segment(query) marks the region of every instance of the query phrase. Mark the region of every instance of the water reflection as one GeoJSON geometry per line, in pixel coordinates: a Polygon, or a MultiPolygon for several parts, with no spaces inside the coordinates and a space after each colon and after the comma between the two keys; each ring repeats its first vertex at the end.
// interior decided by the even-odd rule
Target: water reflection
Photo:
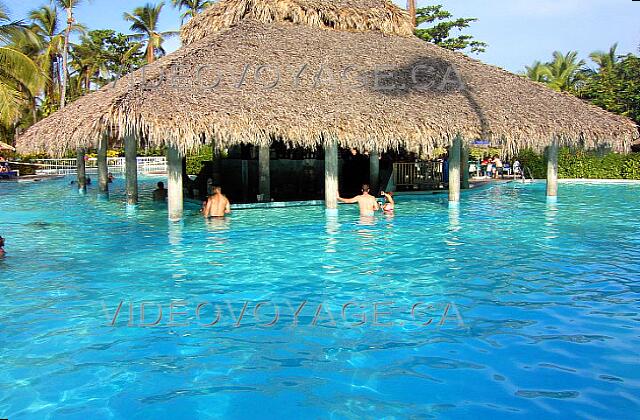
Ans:
{"type": "Polygon", "coordinates": [[[188,272],[183,261],[187,256],[187,248],[184,243],[183,239],[184,223],[183,221],[174,222],[170,221],[168,223],[168,240],[170,245],[169,250],[171,261],[170,263],[172,278],[177,281],[183,280],[187,276],[188,272]]]}
{"type": "Polygon", "coordinates": [[[459,207],[449,207],[448,212],[449,224],[448,228],[449,232],[453,232],[453,233],[457,232],[461,229],[460,226],[460,211],[459,207]]]}
{"type": "Polygon", "coordinates": [[[205,226],[209,234],[207,237],[206,252],[210,254],[208,264],[216,266],[224,266],[226,262],[226,257],[230,243],[229,242],[229,234],[232,222],[230,217],[219,217],[217,218],[205,218],[205,226]]]}
{"type": "Polygon", "coordinates": [[[231,225],[231,220],[227,217],[212,217],[205,219],[205,223],[206,227],[209,232],[213,232],[228,231],[231,225]]]}
{"type": "Polygon", "coordinates": [[[363,249],[368,249],[375,248],[375,242],[377,238],[376,234],[378,230],[370,228],[375,228],[377,221],[375,216],[360,216],[359,220],[356,225],[359,227],[356,231],[357,235],[362,239],[361,244],[363,249]]]}
{"type": "Polygon", "coordinates": [[[545,239],[556,239],[558,236],[558,220],[557,222],[559,210],[557,203],[558,202],[548,201],[546,205],[545,212],[545,239]]]}
{"type": "Polygon", "coordinates": [[[134,216],[137,214],[137,210],[138,206],[134,204],[126,204],[125,210],[127,216],[134,216]]]}
{"type": "Polygon", "coordinates": [[[337,236],[339,232],[340,228],[339,218],[337,214],[331,214],[327,213],[326,216],[326,227],[325,225],[326,238],[325,253],[336,253],[337,251],[336,247],[338,242],[337,236]]]}

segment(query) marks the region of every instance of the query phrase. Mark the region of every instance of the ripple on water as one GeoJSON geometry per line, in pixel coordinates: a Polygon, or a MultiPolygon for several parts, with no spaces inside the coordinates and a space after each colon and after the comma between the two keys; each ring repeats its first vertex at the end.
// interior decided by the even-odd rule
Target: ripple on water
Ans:
{"type": "Polygon", "coordinates": [[[201,417],[434,418],[484,417],[523,414],[530,416],[636,417],[640,391],[638,315],[640,260],[640,225],[633,223],[640,208],[640,186],[562,185],[559,204],[546,205],[543,185],[499,185],[467,193],[458,212],[450,212],[441,196],[398,196],[397,216],[361,222],[354,207],[341,207],[338,218],[327,218],[322,208],[306,208],[238,211],[222,223],[205,223],[191,206],[183,224],[166,224],[166,209],[148,199],[156,179],[142,179],[140,208],[126,214],[122,179],[113,184],[110,201],[98,201],[94,191],[80,198],[64,180],[28,185],[0,184],[0,234],[7,238],[8,258],[0,262],[3,326],[0,355],[0,415],[11,418],[52,417],[162,417],[169,411],[183,417],[201,417]],[[158,327],[140,328],[141,302],[149,302],[147,319],[164,312],[158,327]],[[184,304],[173,315],[188,326],[170,324],[168,316],[177,302],[184,304]],[[216,307],[221,310],[218,324],[205,326],[214,319],[216,307]],[[121,301],[115,328],[108,325],[121,301]],[[277,324],[265,327],[277,307],[277,324]],[[256,312],[258,301],[271,302],[256,312]],[[47,205],[33,208],[34,199],[47,205]],[[199,303],[209,305],[197,313],[199,303]],[[350,303],[343,320],[342,308],[350,303]]]}

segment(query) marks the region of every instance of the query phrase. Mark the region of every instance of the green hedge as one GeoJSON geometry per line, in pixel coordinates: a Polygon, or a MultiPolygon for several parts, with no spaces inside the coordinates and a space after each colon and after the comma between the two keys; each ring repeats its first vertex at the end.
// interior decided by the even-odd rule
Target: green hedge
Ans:
{"type": "Polygon", "coordinates": [[[186,167],[188,175],[198,175],[201,171],[204,165],[204,162],[212,160],[212,150],[210,146],[203,148],[195,154],[187,157],[186,162],[186,167]]]}
{"type": "MultiPolygon", "coordinates": [[[[558,158],[558,177],[563,178],[613,179],[625,179],[640,180],[640,154],[626,154],[608,153],[604,154],[590,151],[574,150],[567,148],[560,148],[558,158]]],[[[517,158],[524,167],[529,169],[535,178],[546,179],[546,157],[531,150],[524,150],[518,154],[517,158]]]]}

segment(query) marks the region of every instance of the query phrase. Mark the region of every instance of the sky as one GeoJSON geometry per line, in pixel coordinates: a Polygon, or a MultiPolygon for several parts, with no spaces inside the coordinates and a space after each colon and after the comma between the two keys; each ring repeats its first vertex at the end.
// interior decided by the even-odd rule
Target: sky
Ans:
{"type": "MultiPolygon", "coordinates": [[[[618,42],[618,53],[640,53],[640,1],[622,0],[438,0],[432,1],[418,0],[418,8],[433,4],[441,4],[456,17],[475,17],[479,19],[466,32],[489,44],[487,51],[473,57],[517,73],[536,60],[547,61],[555,50],[565,52],[576,49],[582,58],[587,59],[590,52],[597,50],[608,50],[611,45],[618,42]]],[[[92,29],[110,28],[125,33],[129,33],[129,24],[122,19],[123,13],[152,0],[84,0],[75,12],[77,20],[92,29]]],[[[29,10],[48,4],[48,0],[2,0],[8,7],[13,19],[24,19],[29,10]]],[[[179,13],[167,1],[160,23],[160,30],[176,30],[180,23],[179,13]]],[[[165,49],[169,52],[179,48],[179,39],[172,39],[165,44],[165,49]]],[[[394,0],[399,5],[405,7],[406,1],[394,0]]]]}

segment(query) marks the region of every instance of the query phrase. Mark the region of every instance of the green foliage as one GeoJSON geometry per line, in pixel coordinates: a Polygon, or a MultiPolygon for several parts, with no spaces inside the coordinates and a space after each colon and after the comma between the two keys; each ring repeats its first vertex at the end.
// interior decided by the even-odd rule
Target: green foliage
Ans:
{"type": "Polygon", "coordinates": [[[128,73],[141,67],[144,63],[144,54],[141,50],[142,43],[131,41],[127,36],[111,30],[94,30],[81,37],[81,42],[73,47],[72,54],[73,59],[72,65],[81,77],[80,80],[85,91],[90,90],[91,83],[101,87],[114,80],[122,74],[128,73]]]}
{"type": "Polygon", "coordinates": [[[530,66],[525,67],[525,75],[531,80],[544,83],[553,89],[559,91],[574,93],[578,92],[580,86],[585,77],[584,60],[578,60],[578,53],[572,50],[565,55],[556,50],[553,54],[553,58],[550,62],[543,63],[536,61],[530,66]]]}
{"type": "Polygon", "coordinates": [[[196,175],[200,173],[204,166],[204,162],[212,160],[212,147],[204,147],[194,155],[187,157],[186,161],[186,165],[187,173],[191,175],[196,175]]]}
{"type": "Polygon", "coordinates": [[[554,52],[552,61],[544,63],[536,61],[530,66],[525,67],[524,75],[532,80],[543,83],[556,90],[568,92],[587,100],[600,107],[611,112],[628,117],[640,124],[640,58],[632,54],[622,56],[616,55],[617,44],[614,44],[607,52],[599,51],[592,52],[589,56],[596,66],[595,70],[587,67],[585,62],[579,59],[576,51],[565,54],[554,52]]]}
{"type": "Polygon", "coordinates": [[[596,105],[615,113],[629,117],[640,124],[640,58],[630,54],[620,60],[602,67],[598,72],[593,74],[587,81],[582,91],[582,97],[589,100],[596,105]]]}
{"type": "MultiPolygon", "coordinates": [[[[110,158],[121,157],[119,156],[123,155],[123,151],[122,150],[114,149],[108,149],[107,152],[107,157],[110,158]]],[[[85,155],[89,158],[97,158],[97,153],[88,153],[85,155]]]]}
{"type": "Polygon", "coordinates": [[[469,150],[469,155],[470,159],[476,160],[480,160],[487,156],[502,156],[502,150],[498,148],[493,148],[471,147],[469,150]]]}
{"type": "Polygon", "coordinates": [[[527,177],[532,176],[537,179],[546,178],[546,162],[543,155],[537,153],[530,149],[526,149],[519,152],[513,161],[517,160],[521,163],[521,167],[525,170],[527,177]]]}
{"type": "Polygon", "coordinates": [[[205,0],[172,0],[172,4],[181,12],[184,7],[185,11],[181,14],[182,24],[186,20],[195,16],[200,13],[213,4],[213,1],[205,0]]]}
{"type": "MultiPolygon", "coordinates": [[[[560,148],[558,156],[558,178],[610,179],[631,179],[636,180],[640,179],[640,154],[599,153],[594,151],[574,150],[567,148],[560,148]]],[[[544,156],[531,150],[523,150],[516,157],[521,163],[524,168],[528,168],[536,179],[546,179],[546,160],[544,156]]],[[[529,170],[526,175],[529,176],[529,170]]]]}
{"type": "Polygon", "coordinates": [[[480,53],[485,51],[488,45],[484,42],[475,40],[472,35],[460,35],[456,36],[451,34],[452,31],[461,31],[469,27],[471,23],[477,21],[477,18],[462,18],[452,19],[453,15],[449,12],[443,9],[443,5],[435,5],[417,9],[416,14],[416,27],[426,23],[430,27],[417,29],[415,31],[416,36],[424,40],[451,50],[468,50],[472,53],[480,53]]]}
{"type": "Polygon", "coordinates": [[[164,1],[157,4],[148,3],[142,7],[136,7],[132,13],[124,13],[123,18],[127,21],[131,22],[130,30],[135,34],[130,35],[130,39],[146,42],[146,57],[147,63],[152,63],[158,55],[162,56],[166,53],[163,47],[164,40],[178,35],[178,31],[171,31],[159,32],[158,28],[158,24],[162,10],[164,6],[164,1]]]}
{"type": "Polygon", "coordinates": [[[25,40],[27,31],[23,24],[19,22],[12,21],[7,13],[4,4],[0,2],[0,126],[9,127],[19,121],[32,99],[36,97],[44,82],[45,76],[35,61],[13,43],[15,39],[25,40]]]}
{"type": "Polygon", "coordinates": [[[26,155],[13,154],[9,156],[10,160],[17,162],[22,162],[26,164],[18,164],[12,163],[11,168],[15,170],[19,170],[21,176],[26,175],[34,175],[37,167],[27,164],[39,159],[45,159],[49,157],[43,153],[36,153],[34,154],[24,154],[26,155]]]}
{"type": "Polygon", "coordinates": [[[548,83],[549,79],[551,76],[551,72],[547,64],[539,61],[535,61],[531,66],[525,66],[525,73],[528,78],[533,81],[544,83],[548,83]]]}

